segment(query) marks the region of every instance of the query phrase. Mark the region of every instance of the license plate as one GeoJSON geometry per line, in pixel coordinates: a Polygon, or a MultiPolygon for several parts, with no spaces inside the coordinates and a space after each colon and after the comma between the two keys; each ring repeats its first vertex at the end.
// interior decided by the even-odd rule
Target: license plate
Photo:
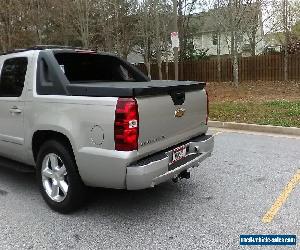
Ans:
{"type": "Polygon", "coordinates": [[[171,164],[182,159],[186,156],[186,146],[184,145],[179,147],[178,147],[174,149],[173,148],[172,155],[172,160],[170,164],[171,164]]]}

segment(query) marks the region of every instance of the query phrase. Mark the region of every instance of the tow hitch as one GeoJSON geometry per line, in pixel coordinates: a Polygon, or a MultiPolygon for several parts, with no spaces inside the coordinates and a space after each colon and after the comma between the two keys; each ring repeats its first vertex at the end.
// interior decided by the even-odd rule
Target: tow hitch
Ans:
{"type": "Polygon", "coordinates": [[[176,177],[172,179],[174,183],[177,183],[179,179],[189,179],[190,177],[190,172],[189,172],[186,170],[185,170],[182,172],[176,177]]]}

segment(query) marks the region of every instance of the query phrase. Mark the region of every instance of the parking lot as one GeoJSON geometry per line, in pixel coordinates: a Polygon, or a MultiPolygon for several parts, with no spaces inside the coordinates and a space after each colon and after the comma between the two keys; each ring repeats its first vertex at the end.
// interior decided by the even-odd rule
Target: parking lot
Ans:
{"type": "MultiPolygon", "coordinates": [[[[216,134],[214,154],[198,168],[191,171],[191,179],[174,183],[170,181],[153,189],[138,191],[130,191],[99,189],[90,190],[89,200],[85,207],[75,213],[68,215],[61,215],[51,211],[43,201],[36,186],[34,173],[22,173],[0,167],[0,249],[70,249],[225,249],[239,249],[239,234],[295,234],[299,236],[299,205],[300,189],[296,181],[283,200],[278,202],[269,222],[263,222],[263,218],[295,174],[300,166],[300,139],[260,134],[239,133],[231,131],[211,131],[216,134]]],[[[258,248],[252,245],[251,249],[258,248]]],[[[273,247],[265,249],[278,249],[273,247]]]]}

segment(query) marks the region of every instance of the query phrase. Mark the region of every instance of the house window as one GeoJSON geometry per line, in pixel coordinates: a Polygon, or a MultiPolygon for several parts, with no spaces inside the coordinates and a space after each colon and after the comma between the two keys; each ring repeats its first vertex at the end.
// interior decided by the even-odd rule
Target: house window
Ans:
{"type": "Polygon", "coordinates": [[[212,36],[212,41],[213,45],[217,45],[218,43],[218,34],[217,33],[213,33],[212,36]]]}

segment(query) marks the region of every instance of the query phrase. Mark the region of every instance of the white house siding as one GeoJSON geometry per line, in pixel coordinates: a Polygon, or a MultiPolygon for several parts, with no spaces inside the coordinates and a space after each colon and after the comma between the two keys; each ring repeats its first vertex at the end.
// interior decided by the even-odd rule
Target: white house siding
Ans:
{"type": "MultiPolygon", "coordinates": [[[[199,37],[195,38],[194,39],[194,44],[195,48],[200,49],[208,49],[208,54],[211,55],[217,55],[217,45],[213,45],[213,33],[204,33],[199,35],[199,37]]],[[[227,36],[223,33],[222,32],[220,39],[220,54],[222,55],[226,55],[230,54],[230,44],[231,39],[229,33],[227,36]]],[[[263,50],[265,46],[263,35],[259,30],[256,35],[256,54],[260,54],[263,50]]],[[[239,44],[238,52],[243,53],[244,56],[246,56],[250,55],[250,54],[249,50],[248,53],[244,53],[243,52],[242,48],[246,45],[250,46],[249,38],[245,33],[242,40],[239,44]]]]}
{"type": "MultiPolygon", "coordinates": [[[[208,49],[208,52],[206,52],[210,55],[217,55],[217,45],[214,45],[213,42],[213,33],[202,33],[198,39],[198,37],[194,39],[194,45],[196,49],[208,49]]],[[[220,54],[222,55],[231,53],[229,51],[230,45],[228,45],[226,38],[227,37],[223,34],[221,34],[220,43],[220,54]]]]}
{"type": "Polygon", "coordinates": [[[143,56],[141,54],[134,52],[130,52],[127,58],[128,61],[133,64],[143,63],[144,61],[143,56]]]}

